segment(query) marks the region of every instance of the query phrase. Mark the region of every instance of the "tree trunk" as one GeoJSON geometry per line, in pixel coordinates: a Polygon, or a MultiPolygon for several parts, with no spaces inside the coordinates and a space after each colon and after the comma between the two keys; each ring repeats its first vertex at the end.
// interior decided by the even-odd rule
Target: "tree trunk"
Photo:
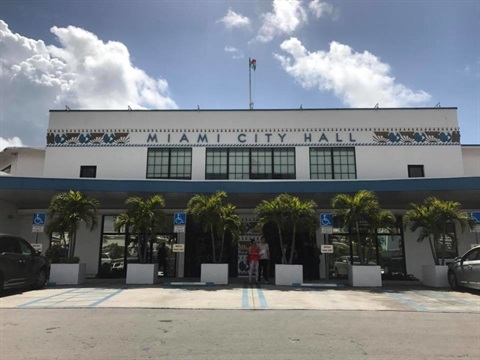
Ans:
{"type": "Polygon", "coordinates": [[[221,264],[223,256],[224,246],[225,233],[222,234],[221,242],[221,246],[219,258],[219,261],[221,264]]]}
{"type": "Polygon", "coordinates": [[[282,256],[282,264],[286,264],[286,257],[285,250],[283,245],[283,241],[282,234],[280,227],[277,225],[279,236],[281,250],[282,256]]]}
{"type": "Polygon", "coordinates": [[[296,224],[294,224],[293,229],[292,242],[291,251],[290,255],[289,264],[292,264],[293,262],[294,251],[295,247],[296,229],[296,224]]]}
{"type": "Polygon", "coordinates": [[[363,254],[361,254],[361,245],[360,238],[361,240],[360,233],[359,224],[357,220],[355,223],[357,239],[357,250],[360,262],[360,264],[364,265],[364,261],[363,254]]]}
{"type": "Polygon", "coordinates": [[[445,265],[445,254],[446,246],[445,231],[442,235],[442,260],[441,265],[445,265]]]}
{"type": "Polygon", "coordinates": [[[213,259],[213,263],[217,263],[216,256],[215,242],[214,235],[213,224],[210,225],[210,229],[212,244],[212,249],[213,259]]]}
{"type": "Polygon", "coordinates": [[[439,265],[439,263],[437,255],[435,250],[434,241],[433,243],[432,239],[430,234],[428,238],[429,239],[429,243],[432,254],[432,256],[434,260],[435,265],[439,265]]]}
{"type": "Polygon", "coordinates": [[[69,260],[73,259],[75,251],[76,233],[77,232],[75,232],[70,235],[69,233],[69,241],[68,258],[69,260]]]}

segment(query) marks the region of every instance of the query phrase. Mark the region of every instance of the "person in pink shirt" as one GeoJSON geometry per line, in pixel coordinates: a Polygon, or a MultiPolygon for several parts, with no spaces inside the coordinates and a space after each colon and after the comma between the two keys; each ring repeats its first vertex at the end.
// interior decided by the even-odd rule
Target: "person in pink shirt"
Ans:
{"type": "Polygon", "coordinates": [[[249,264],[249,283],[252,283],[252,274],[256,274],[254,278],[255,282],[258,275],[258,269],[259,265],[260,253],[259,249],[254,239],[252,239],[250,243],[250,248],[249,246],[248,251],[247,260],[249,264]]]}

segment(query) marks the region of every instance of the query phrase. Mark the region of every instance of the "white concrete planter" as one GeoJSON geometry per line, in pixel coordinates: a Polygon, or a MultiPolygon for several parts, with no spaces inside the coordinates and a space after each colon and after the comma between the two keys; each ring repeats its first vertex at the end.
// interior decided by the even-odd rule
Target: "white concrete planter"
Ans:
{"type": "Polygon", "coordinates": [[[127,265],[127,273],[126,284],[154,284],[157,282],[158,274],[158,264],[140,264],[132,263],[127,265]]]}
{"type": "Polygon", "coordinates": [[[348,265],[348,273],[349,285],[355,287],[382,287],[381,271],[381,267],[374,265],[348,265]]]}
{"type": "Polygon", "coordinates": [[[85,283],[86,277],[86,263],[58,264],[54,263],[56,264],[51,264],[50,271],[49,283],[56,285],[76,285],[85,283]]]}
{"type": "Polygon", "coordinates": [[[292,284],[299,284],[303,283],[303,266],[301,265],[277,264],[275,266],[275,285],[281,285],[292,286],[292,284]]]}
{"type": "Polygon", "coordinates": [[[205,282],[212,283],[216,285],[224,285],[228,284],[228,280],[229,274],[228,264],[201,264],[201,282],[205,282]]]}
{"type": "Polygon", "coordinates": [[[422,265],[423,284],[426,286],[435,287],[449,287],[447,274],[448,272],[448,265],[422,265]]]}

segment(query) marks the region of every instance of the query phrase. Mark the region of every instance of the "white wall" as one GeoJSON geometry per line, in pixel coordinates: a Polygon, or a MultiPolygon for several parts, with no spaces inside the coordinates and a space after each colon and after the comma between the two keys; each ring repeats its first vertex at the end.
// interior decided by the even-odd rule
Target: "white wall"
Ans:
{"type": "Polygon", "coordinates": [[[462,176],[464,174],[461,150],[461,146],[358,146],[356,150],[357,174],[357,179],[386,179],[384,178],[397,179],[408,178],[408,165],[424,165],[425,178],[454,177],[462,176]]]}
{"type": "Polygon", "coordinates": [[[480,145],[478,146],[466,146],[462,147],[462,151],[464,168],[464,176],[480,176],[480,145]]]}
{"type": "Polygon", "coordinates": [[[47,147],[44,176],[79,178],[80,165],[97,165],[97,178],[146,179],[147,148],[154,146],[170,147],[183,146],[192,147],[192,180],[203,180],[205,175],[205,147],[210,146],[287,146],[296,148],[297,180],[308,180],[310,176],[308,147],[313,146],[351,146],[356,148],[357,179],[391,179],[408,177],[407,165],[424,165],[426,177],[447,177],[460,176],[464,174],[461,148],[459,144],[435,145],[378,145],[378,134],[387,132],[431,132],[435,133],[459,131],[456,109],[415,109],[369,110],[365,109],[270,111],[67,111],[50,112],[49,133],[50,142],[58,134],[75,134],[68,142],[76,142],[75,138],[84,133],[100,138],[103,133],[124,133],[126,144],[100,145],[65,144],[47,147]]]}
{"type": "Polygon", "coordinates": [[[43,177],[62,178],[80,178],[80,167],[92,165],[97,166],[97,178],[104,179],[146,179],[147,147],[99,147],[77,148],[65,147],[67,148],[48,148],[43,177]]]}
{"type": "Polygon", "coordinates": [[[19,221],[19,217],[17,213],[17,209],[15,205],[0,199],[0,233],[12,234],[13,235],[18,235],[19,221]]]}
{"type": "Polygon", "coordinates": [[[10,174],[14,176],[31,177],[40,177],[43,175],[43,171],[45,155],[45,150],[29,148],[6,148],[0,155],[0,171],[11,165],[10,174]]]}

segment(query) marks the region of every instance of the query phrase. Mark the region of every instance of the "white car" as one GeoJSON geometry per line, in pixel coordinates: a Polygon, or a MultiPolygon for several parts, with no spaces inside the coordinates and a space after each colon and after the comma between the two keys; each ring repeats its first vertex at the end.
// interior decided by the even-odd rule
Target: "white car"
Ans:
{"type": "Polygon", "coordinates": [[[450,285],[453,290],[457,290],[461,287],[466,287],[474,289],[480,289],[480,246],[476,246],[465,253],[463,256],[455,258],[455,261],[449,264],[448,279],[450,285]]]}
{"type": "MultiPolygon", "coordinates": [[[[350,256],[341,256],[335,260],[334,267],[334,271],[335,277],[348,276],[348,266],[350,263],[350,256]]],[[[353,264],[357,265],[361,264],[358,256],[353,256],[353,264]]]]}

